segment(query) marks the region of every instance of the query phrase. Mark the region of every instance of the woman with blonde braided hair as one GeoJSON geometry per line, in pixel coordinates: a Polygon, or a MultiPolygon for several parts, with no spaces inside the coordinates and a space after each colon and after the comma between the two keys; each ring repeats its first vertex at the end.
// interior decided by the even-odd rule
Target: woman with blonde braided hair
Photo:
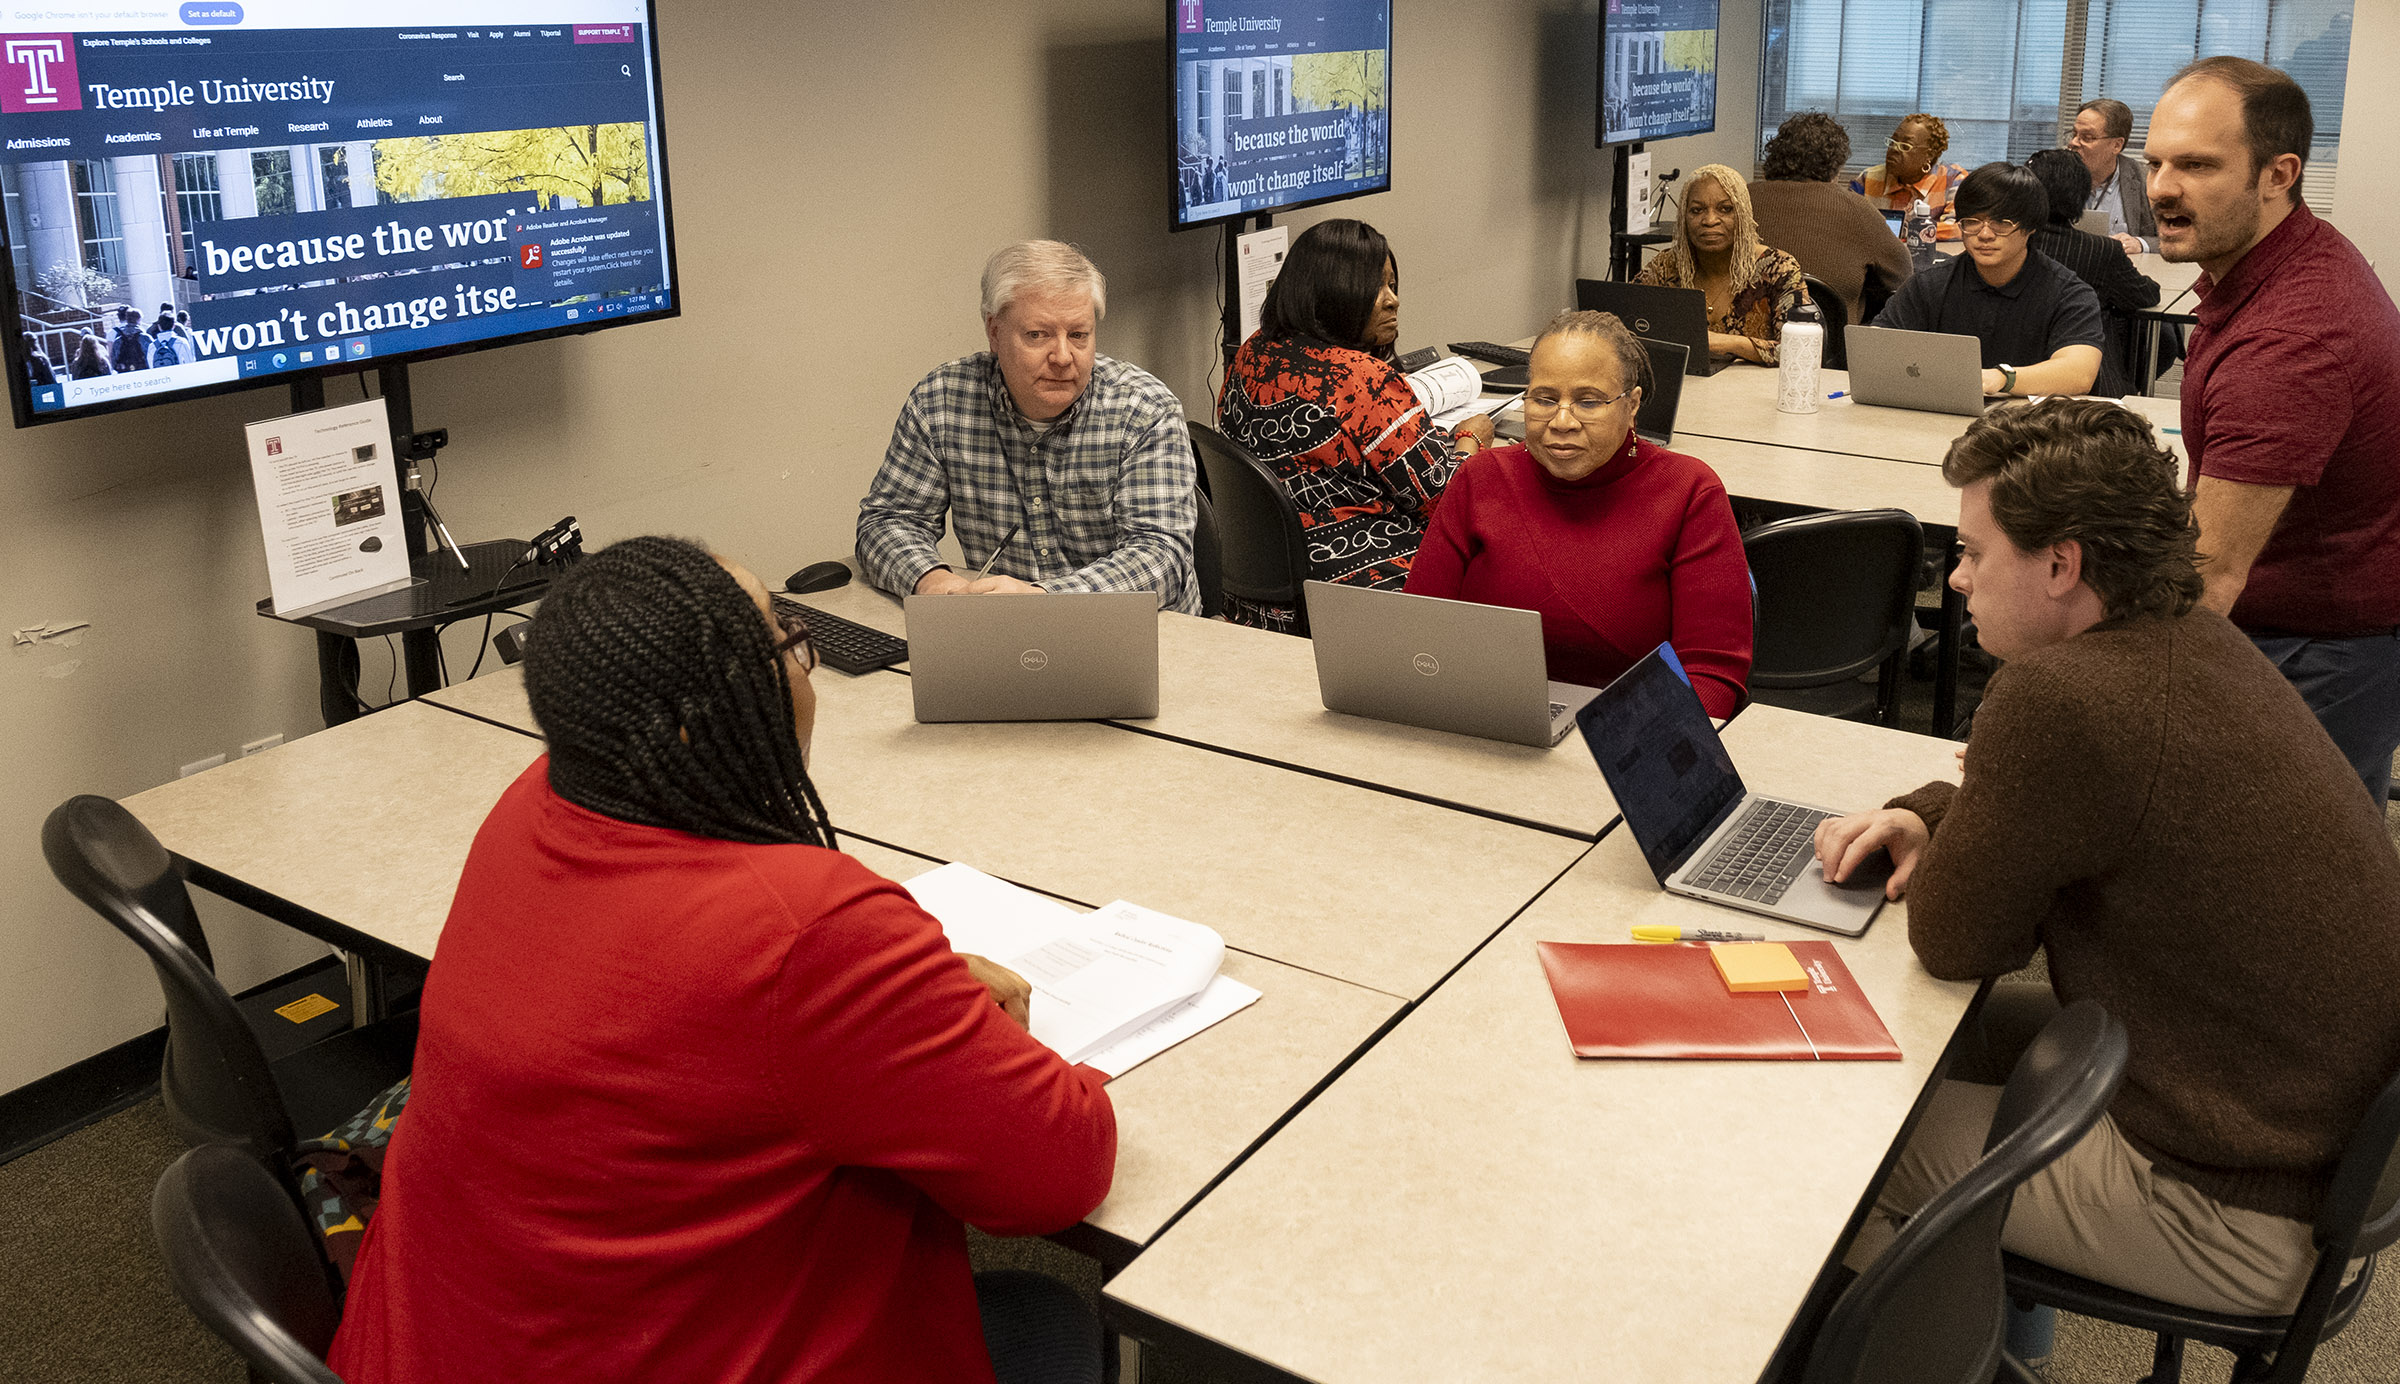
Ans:
{"type": "Polygon", "coordinates": [[[1799,263],[1789,254],[1760,243],[1745,179],[1728,165],[1710,164],[1692,170],[1669,249],[1659,254],[1635,277],[1638,284],[1699,289],[1705,294],[1710,352],[1762,364],[1777,364],[1780,335],[1786,316],[1804,300],[1806,291],[1799,263]]]}
{"type": "Polygon", "coordinates": [[[1903,118],[1888,141],[1884,165],[1868,170],[1850,185],[1878,207],[1906,213],[1917,197],[1924,197],[1936,223],[1938,240],[1958,240],[1960,235],[1952,209],[1955,191],[1968,173],[1964,166],[1939,162],[1951,142],[1945,123],[1928,113],[1914,113],[1903,118]]]}
{"type": "Polygon", "coordinates": [[[1024,1030],[1028,988],[1013,972],[958,954],[907,892],[840,851],[805,761],[817,708],[806,625],[777,611],[756,576],[692,543],[650,536],[613,544],[561,576],[532,624],[526,691],[549,748],[500,797],[469,852],[426,984],[409,1104],[397,1123],[329,1362],[351,1384],[507,1379],[796,1381],[822,1379],[1011,1381],[1100,1377],[1100,1326],[1069,1287],[1032,1273],[970,1274],[963,1221],[1002,1235],[1057,1232],[1087,1216],[1112,1183],[1116,1126],[1100,1074],[1068,1065],[1024,1030]]]}

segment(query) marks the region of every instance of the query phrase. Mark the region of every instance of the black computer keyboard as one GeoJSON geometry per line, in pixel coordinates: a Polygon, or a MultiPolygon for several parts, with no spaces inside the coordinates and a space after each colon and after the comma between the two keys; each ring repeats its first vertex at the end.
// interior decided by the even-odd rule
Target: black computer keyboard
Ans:
{"type": "Polygon", "coordinates": [[[773,604],[780,610],[796,613],[807,625],[820,665],[854,675],[892,666],[909,658],[906,640],[802,604],[779,593],[772,596],[773,604]]]}
{"type": "Polygon", "coordinates": [[[1479,341],[1449,343],[1449,349],[1456,354],[1467,356],[1505,367],[1523,367],[1530,364],[1530,350],[1479,341]]]}
{"type": "Polygon", "coordinates": [[[1778,902],[1812,857],[1814,826],[1832,814],[1787,803],[1756,801],[1749,806],[1740,824],[1722,840],[1707,862],[1688,879],[1691,886],[1771,905],[1778,902]]]}

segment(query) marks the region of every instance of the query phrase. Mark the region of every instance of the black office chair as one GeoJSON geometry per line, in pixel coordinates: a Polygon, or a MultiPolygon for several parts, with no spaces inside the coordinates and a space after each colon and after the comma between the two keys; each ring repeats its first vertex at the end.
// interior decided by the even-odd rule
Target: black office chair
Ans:
{"type": "Polygon", "coordinates": [[[266,1166],[230,1145],[206,1145],[190,1150],[169,1166],[154,1190],[150,1216],[170,1282],[194,1316],[244,1358],[250,1379],[268,1384],[342,1384],[324,1361],[339,1322],[338,1301],[315,1237],[287,1190],[266,1166]]]}
{"type": "Polygon", "coordinates": [[[1222,549],[1212,503],[1206,490],[1195,490],[1196,516],[1194,536],[1194,572],[1204,618],[1218,618],[1224,613],[1222,549]]]}
{"type": "Polygon", "coordinates": [[[1998,1104],[1981,1160],[1910,1219],[1890,1247],[1843,1292],[1812,1344],[1802,1384],[1984,1384],[1998,1367],[2019,1384],[2038,1384],[2038,1377],[2003,1351],[2004,1311],[2001,1235],[2014,1191],[2074,1145],[2101,1117],[2123,1077],[2129,1045],[2124,1028],[2095,1003],[2081,1000],[2050,1021],[2015,1064],[1998,1104]]]}
{"type": "Polygon", "coordinates": [[[1829,716],[1897,725],[1899,696],[1924,545],[1922,526],[1904,510],[1882,509],[1804,515],[1761,525],[1742,535],[1754,583],[1757,614],[1749,689],[1754,701],[1829,716]],[[1872,668],[1880,671],[1872,690],[1857,680],[1872,668]]]}
{"type": "Polygon", "coordinates": [[[1261,462],[1213,428],[1197,423],[1187,424],[1203,474],[1210,478],[1209,491],[1220,544],[1222,594],[1255,602],[1293,607],[1299,615],[1293,632],[1305,636],[1308,631],[1303,586],[1310,573],[1299,513],[1283,483],[1261,462]]]}
{"type": "Polygon", "coordinates": [[[2319,1343],[2344,1329],[2373,1284],[2376,1254],[2400,1239],[2400,1076],[2395,1076],[2371,1105],[2343,1155],[2312,1231],[2319,1256],[2294,1313],[2285,1317],[2239,1317],[2177,1306],[2081,1278],[2018,1256],[2006,1256],[2008,1293],[2019,1301],[2048,1305],[2154,1333],[2158,1339],[2147,1384],[2178,1384],[2185,1340],[2201,1341],[2235,1353],[2234,1384],[2301,1384],[2319,1343]],[[2340,1281],[2350,1259],[2365,1258],[2358,1276],[2346,1285],[2340,1281]]]}
{"type": "Polygon", "coordinates": [[[1844,344],[1844,330],[1851,320],[1849,304],[1826,283],[1812,275],[1803,275],[1804,284],[1821,317],[1825,332],[1822,362],[1826,369],[1846,369],[1846,350],[1844,344]]]}
{"type": "Polygon", "coordinates": [[[215,974],[205,935],[170,854],[132,814],[111,799],[82,794],[52,811],[41,830],[44,855],[60,884],[138,944],[150,958],[167,1002],[168,1041],[161,1072],[161,1089],[168,1120],[187,1144],[231,1144],[285,1174],[299,1131],[311,1137],[336,1127],[410,1070],[417,1027],[414,1012],[340,1033],[270,1064],[257,1036],[215,974]]]}

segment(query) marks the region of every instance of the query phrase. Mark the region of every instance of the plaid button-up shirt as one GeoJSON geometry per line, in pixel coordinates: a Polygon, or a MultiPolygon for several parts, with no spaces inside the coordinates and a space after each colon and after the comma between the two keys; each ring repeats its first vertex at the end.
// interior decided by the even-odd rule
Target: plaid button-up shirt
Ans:
{"type": "Polygon", "coordinates": [[[936,549],[946,513],[968,564],[977,568],[1000,549],[992,570],[1059,592],[1156,591],[1163,607],[1196,614],[1200,606],[1192,569],[1196,470],[1180,402],[1160,381],[1135,367],[1097,356],[1090,381],[1078,400],[1046,431],[1028,423],[1010,396],[994,355],[984,352],[943,365],[914,387],[896,423],[884,462],[860,506],[857,552],[869,580],[887,591],[907,595],[926,572],[944,563],[936,549]]]}

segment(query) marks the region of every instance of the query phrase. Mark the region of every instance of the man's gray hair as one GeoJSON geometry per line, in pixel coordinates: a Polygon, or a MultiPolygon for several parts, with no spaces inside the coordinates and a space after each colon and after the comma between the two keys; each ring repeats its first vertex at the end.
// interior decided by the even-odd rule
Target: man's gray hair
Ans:
{"type": "Polygon", "coordinates": [[[1106,281],[1095,265],[1076,246],[1055,240],[1026,240],[1007,245],[994,253],[987,262],[981,278],[982,314],[987,320],[998,315],[1023,292],[1045,295],[1081,290],[1088,291],[1096,323],[1105,316],[1106,281]]]}

